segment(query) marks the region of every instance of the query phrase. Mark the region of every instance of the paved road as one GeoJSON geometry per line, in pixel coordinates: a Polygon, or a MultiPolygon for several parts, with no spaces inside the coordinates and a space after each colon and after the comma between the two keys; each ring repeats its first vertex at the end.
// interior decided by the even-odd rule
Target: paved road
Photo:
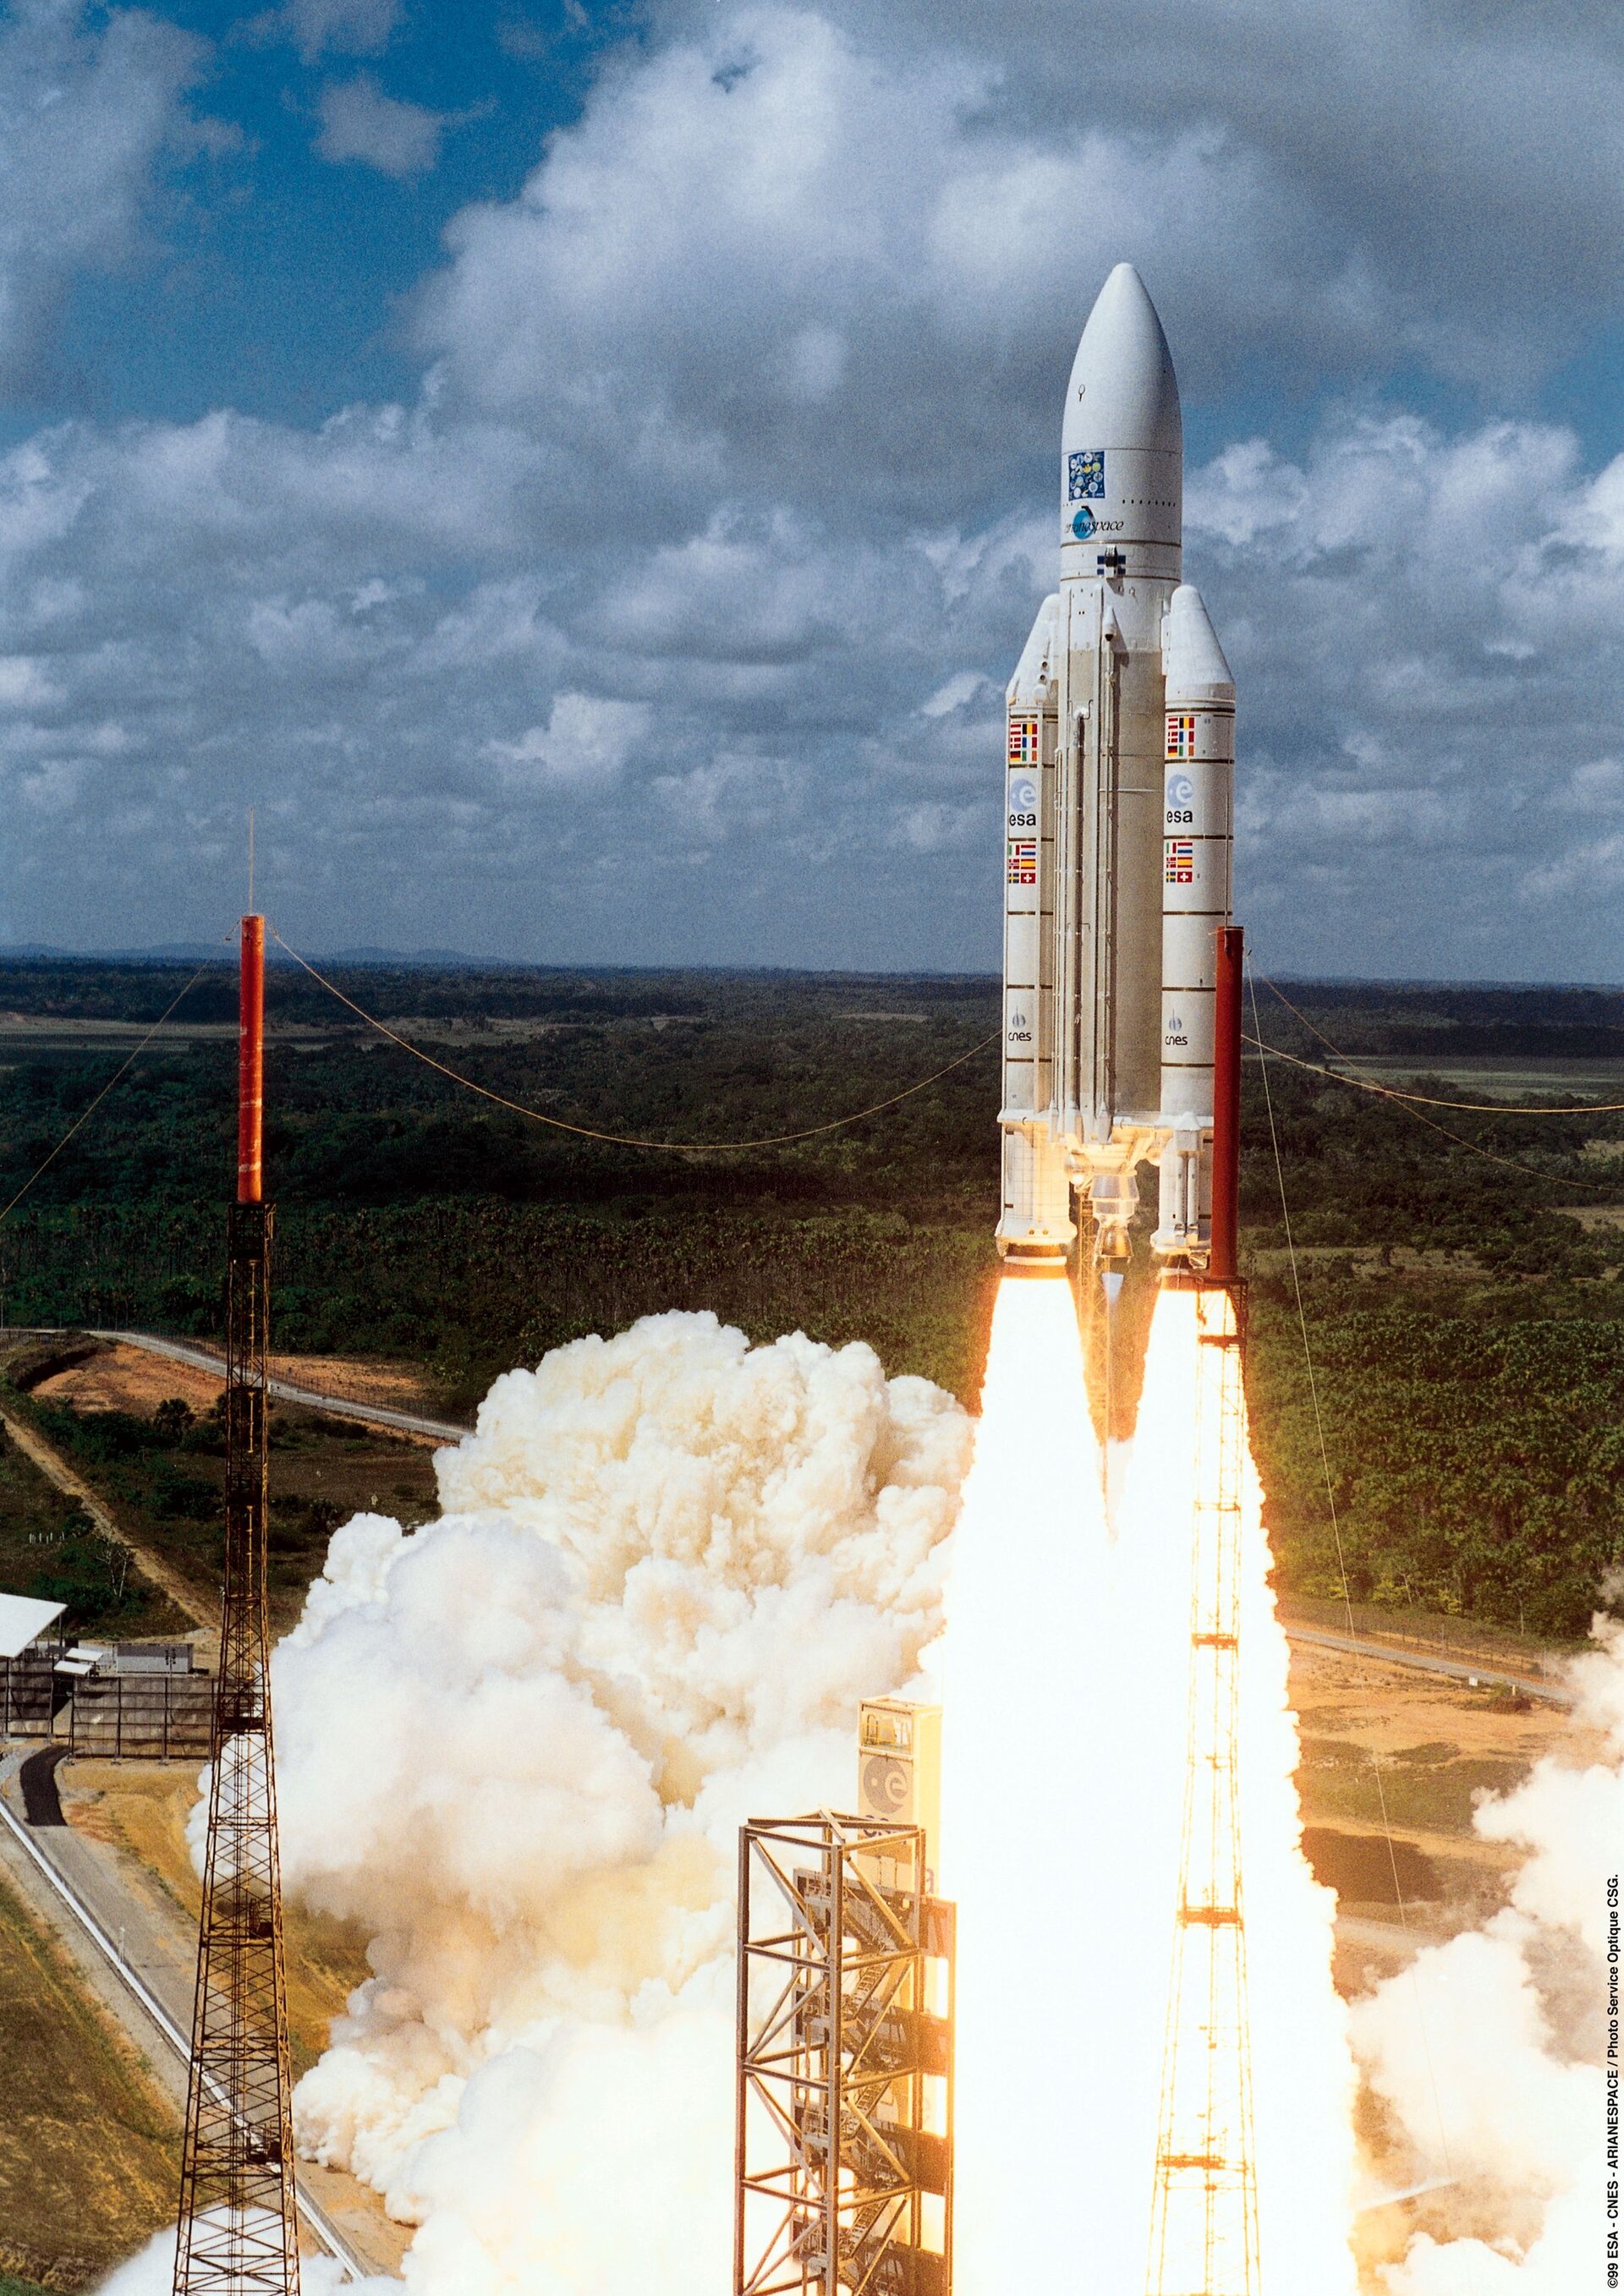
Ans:
{"type": "Polygon", "coordinates": [[[16,1771],[23,1800],[25,1822],[31,1827],[62,1827],[67,1824],[62,1807],[55,1773],[62,1761],[70,1758],[70,1748],[46,1748],[25,1757],[16,1771]]]}
{"type": "Polygon", "coordinates": [[[1507,1688],[1535,1699],[1569,1708],[1576,1703],[1571,1692],[1545,1678],[1495,1670],[1480,1662],[1451,1660],[1437,1654],[1400,1648],[1374,1640],[1308,1628],[1284,1622],[1289,1642],[1318,1646],[1462,1681],[1472,1685],[1507,1688]]]}
{"type": "MultiPolygon", "coordinates": [[[[424,1435],[455,1445],[472,1431],[468,1427],[318,1391],[275,1377],[267,1380],[267,1391],[275,1398],[341,1416],[407,1432],[424,1435]]],[[[178,1341],[127,1330],[96,1330],[91,1336],[141,1349],[154,1355],[224,1377],[225,1365],[222,1355],[200,1344],[178,1341]]]]}
{"type": "MultiPolygon", "coordinates": [[[[195,1962],[193,1926],[155,1876],[134,1858],[69,1824],[30,1824],[19,1807],[19,1772],[30,1757],[24,1750],[0,1759],[0,1857],[78,1964],[94,1992],[129,2035],[178,2110],[184,2112],[195,1962]]],[[[301,2161],[299,2168],[299,2207],[316,2239],[357,2278],[394,2271],[398,2245],[381,2228],[376,2201],[349,2177],[301,2161]]]]}

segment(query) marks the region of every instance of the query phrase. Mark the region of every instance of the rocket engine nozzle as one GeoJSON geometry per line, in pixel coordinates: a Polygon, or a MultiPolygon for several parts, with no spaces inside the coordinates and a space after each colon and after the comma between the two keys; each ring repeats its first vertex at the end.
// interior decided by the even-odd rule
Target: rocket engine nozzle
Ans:
{"type": "Polygon", "coordinates": [[[1047,1245],[1032,1247],[999,1242],[1003,1274],[1007,1276],[1024,1278],[1065,1278],[1069,1265],[1066,1253],[1057,1247],[1047,1245]]]}

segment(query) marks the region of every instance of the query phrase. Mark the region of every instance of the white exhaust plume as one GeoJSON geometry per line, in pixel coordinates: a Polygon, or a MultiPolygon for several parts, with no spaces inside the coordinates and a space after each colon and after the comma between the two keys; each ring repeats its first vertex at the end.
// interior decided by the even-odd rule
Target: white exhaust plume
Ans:
{"type": "Polygon", "coordinates": [[[1102,1883],[1095,1825],[1101,1755],[1090,1693],[1106,1549],[1099,1456],[1087,1412],[1073,1296],[1065,1282],[1008,1279],[999,1285],[974,1457],[954,1548],[947,1632],[942,1647],[943,1734],[942,1888],[957,1905],[955,2284],[964,2296],[1065,2285],[1082,2239],[1097,2252],[1079,2117],[1102,2068],[1098,2029],[1102,1986],[1079,1927],[1102,1883]]]}
{"type": "Polygon", "coordinates": [[[1418,2175],[1448,2178],[1401,2264],[1386,2276],[1392,2296],[1571,2296],[1607,2286],[1607,2182],[1620,2172],[1605,2160],[1608,1952],[1617,1952],[1616,1882],[1624,1856],[1624,1625],[1597,1618],[1598,1649],[1572,1666],[1579,1726],[1604,1734],[1606,1759],[1584,1765],[1547,1755],[1516,1790],[1480,1802],[1474,1822],[1480,1834],[1529,1852],[1512,1885],[1510,1905],[1483,1927],[1421,1953],[1413,1972],[1390,1979],[1355,2009],[1354,2038],[1371,2086],[1390,2108],[1418,2175]]]}
{"type": "Polygon", "coordinates": [[[284,1876],[305,1902],[368,1924],[373,1970],[295,2097],[300,2148],[372,2182],[394,2215],[422,2226],[404,2267],[407,2286],[438,2295],[617,2296],[652,2286],[713,2296],[730,2244],[735,1829],[747,1815],[851,1802],[859,1697],[906,1685],[939,1621],[943,1553],[969,1451],[970,1423],[954,1400],[921,1379],[886,1380],[872,1350],[788,1338],[758,1349],[708,1315],[664,1315],[609,1341],[584,1340],[495,1383],[472,1437],[437,1458],[443,1517],[414,1533],[367,1515],[334,1535],[324,1577],[274,1661],[284,1876]]]}
{"type": "MultiPolygon", "coordinates": [[[[1138,1423],[1114,1529],[1107,1524],[1068,1287],[1013,1280],[1000,1287],[978,1442],[954,1557],[944,1665],[944,1887],[960,1900],[955,2284],[960,2296],[1066,2283],[1081,2252],[1102,2289],[1144,2289],[1186,1753],[1197,1345],[1194,1297],[1167,1292],[1156,1302],[1138,1423]]],[[[1352,2061],[1331,1972],[1333,1896],[1316,1885],[1300,1853],[1284,1637],[1275,1616],[1256,1477],[1248,1475],[1242,1559],[1241,1825],[1251,1966],[1251,2047],[1264,2290],[1313,2287],[1318,2296],[1351,2296],[1352,2061]]]]}
{"type": "MultiPolygon", "coordinates": [[[[374,1515],[345,1525],[275,1669],[285,1876],[291,1893],[368,1926],[373,1970],[295,2099],[302,2148],[367,2178],[417,2231],[403,2275],[415,2296],[716,2295],[729,2254],[735,1832],[744,1816],[851,1802],[858,1698],[907,1687],[941,1621],[941,1579],[972,1431],[956,1403],[922,1380],[886,1380],[872,1351],[788,1339],[758,1349],[708,1316],[665,1316],[497,1381],[472,1437],[438,1459],[444,1516],[414,1534],[374,1515]]],[[[960,2285],[978,2296],[1006,2257],[1079,2239],[1113,2286],[1142,2287],[1178,1816],[1187,1623],[1192,1349],[1187,1301],[1160,1305],[1116,1532],[1104,1521],[1066,1287],[1003,1285],[988,1395],[947,1652],[945,1884],[961,1909],[960,2285]],[[976,1997],[977,1937],[1014,1939],[1003,1999],[976,1997]],[[1031,2113],[1045,2177],[998,2144],[1011,2093],[1031,2113]],[[997,1868],[973,1848],[988,1824],[1012,1855],[997,1868]]],[[[1606,1733],[1610,1759],[1586,1769],[1551,1761],[1478,1816],[1483,1833],[1528,1848],[1509,1912],[1432,1953],[1394,1980],[1354,2011],[1355,2045],[1401,2148],[1379,2181],[1427,2185],[1408,2257],[1363,2285],[1376,2296],[1562,2296],[1601,2285],[1602,2038],[1608,1863],[1624,1835],[1624,1628],[1603,1628],[1603,1650],[1579,1668],[1583,1722],[1606,1733]]],[[[1342,2013],[1327,1983],[1330,1906],[1297,1850],[1293,1731],[1254,1483],[1247,1508],[1243,1800],[1261,2225],[1268,2278],[1341,2295],[1351,2096],[1342,2013]]],[[[173,2270],[170,2234],[114,2276],[115,2296],[162,2296],[173,2270]]]]}

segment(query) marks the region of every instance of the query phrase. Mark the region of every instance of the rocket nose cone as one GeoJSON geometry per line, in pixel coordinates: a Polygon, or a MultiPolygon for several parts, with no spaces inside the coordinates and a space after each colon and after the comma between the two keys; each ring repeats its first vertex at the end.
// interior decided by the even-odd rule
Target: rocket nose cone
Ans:
{"type": "Polygon", "coordinates": [[[1177,700],[1234,701],[1235,694],[1234,677],[1198,588],[1183,584],[1171,594],[1163,628],[1163,662],[1169,707],[1177,700]]]}
{"type": "Polygon", "coordinates": [[[1069,386],[1063,434],[1065,445],[1147,451],[1182,456],[1182,419],[1177,387],[1169,345],[1154,305],[1133,265],[1124,262],[1113,267],[1096,299],[1079,340],[1069,386]]]}

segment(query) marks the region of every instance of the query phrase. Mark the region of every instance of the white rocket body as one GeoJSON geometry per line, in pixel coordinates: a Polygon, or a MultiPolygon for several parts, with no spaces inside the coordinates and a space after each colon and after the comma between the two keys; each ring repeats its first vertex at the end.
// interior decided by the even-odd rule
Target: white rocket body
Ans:
{"type": "Polygon", "coordinates": [[[1098,1257],[1125,1259],[1141,1162],[1161,1165],[1160,1218],[1152,1246],[1163,1259],[1203,1265],[1210,1226],[1216,931],[1230,921],[1234,685],[1198,591],[1180,583],[1183,451],[1177,388],[1161,324],[1136,273],[1124,263],[1111,272],[1087,322],[1070,375],[1062,439],[1061,589],[1044,602],[1008,690],[1001,1250],[1010,1261],[1054,1267],[1073,1242],[1072,1192],[1087,1197],[1098,1257]]]}

